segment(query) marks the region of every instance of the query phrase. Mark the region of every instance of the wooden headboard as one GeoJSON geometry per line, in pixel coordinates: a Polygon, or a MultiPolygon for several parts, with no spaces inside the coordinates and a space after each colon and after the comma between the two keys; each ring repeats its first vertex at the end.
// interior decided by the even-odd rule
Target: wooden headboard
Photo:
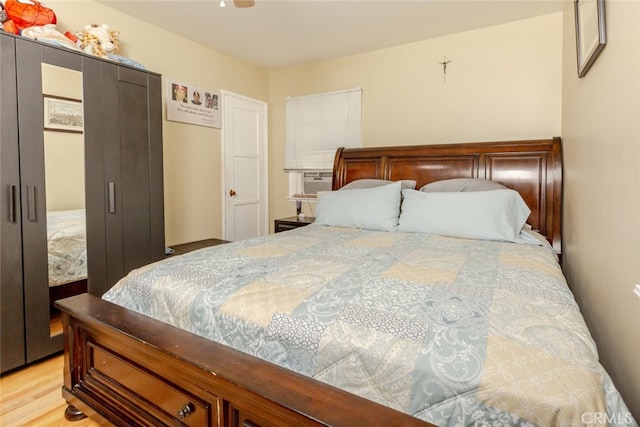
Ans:
{"type": "Polygon", "coordinates": [[[408,146],[380,147],[349,149],[340,148],[336,153],[333,172],[333,189],[336,190],[356,179],[373,178],[391,180],[412,179],[417,181],[416,189],[430,182],[454,178],[480,178],[493,180],[519,192],[531,210],[531,214],[527,222],[547,238],[557,253],[561,254],[562,188],[562,161],[561,138],[541,140],[510,141],[408,146]]]}

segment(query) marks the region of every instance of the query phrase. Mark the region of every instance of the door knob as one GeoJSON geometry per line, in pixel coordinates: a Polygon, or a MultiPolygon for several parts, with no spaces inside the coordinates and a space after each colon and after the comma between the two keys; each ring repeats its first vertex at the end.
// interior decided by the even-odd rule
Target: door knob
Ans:
{"type": "Polygon", "coordinates": [[[234,197],[236,194],[235,190],[231,189],[229,192],[229,195],[232,197],[234,197]]]}

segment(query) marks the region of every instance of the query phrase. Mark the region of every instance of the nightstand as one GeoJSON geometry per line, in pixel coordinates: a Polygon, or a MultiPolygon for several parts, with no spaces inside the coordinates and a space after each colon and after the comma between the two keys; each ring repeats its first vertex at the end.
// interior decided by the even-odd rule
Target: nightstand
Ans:
{"type": "Polygon", "coordinates": [[[171,248],[174,252],[166,254],[167,256],[184,254],[195,250],[211,246],[216,246],[216,245],[229,243],[229,241],[222,240],[218,239],[208,239],[204,240],[176,245],[171,248]]]}
{"type": "Polygon", "coordinates": [[[302,218],[298,218],[296,215],[291,217],[276,219],[274,222],[274,227],[275,233],[290,230],[308,225],[315,221],[315,217],[306,216],[302,218]]]}

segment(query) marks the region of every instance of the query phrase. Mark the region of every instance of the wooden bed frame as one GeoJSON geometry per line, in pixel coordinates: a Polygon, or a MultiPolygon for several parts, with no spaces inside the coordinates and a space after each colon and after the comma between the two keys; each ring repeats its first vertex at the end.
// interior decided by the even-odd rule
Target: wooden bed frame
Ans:
{"type": "Polygon", "coordinates": [[[87,284],[87,279],[86,278],[75,281],[54,286],[49,286],[49,294],[50,308],[54,308],[54,302],[60,299],[66,298],[77,294],[86,293],[88,289],[87,284]]]}
{"type": "MultiPolygon", "coordinates": [[[[68,419],[79,419],[86,415],[120,425],[269,426],[342,425],[425,426],[429,424],[410,416],[168,325],[84,293],[58,302],[56,306],[62,311],[65,339],[63,396],[69,404],[66,413],[68,419]]],[[[359,178],[416,179],[418,187],[436,180],[458,177],[479,177],[497,181],[520,192],[532,211],[529,223],[547,237],[557,253],[561,252],[561,204],[562,198],[561,143],[559,138],[545,140],[457,144],[338,150],[334,163],[333,188],[337,189],[349,182],[359,178]]]]}

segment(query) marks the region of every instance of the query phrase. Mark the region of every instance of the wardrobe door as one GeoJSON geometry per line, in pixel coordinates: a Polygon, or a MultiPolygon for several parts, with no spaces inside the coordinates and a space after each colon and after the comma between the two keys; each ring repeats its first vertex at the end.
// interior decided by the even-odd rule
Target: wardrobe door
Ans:
{"type": "Polygon", "coordinates": [[[101,81],[102,75],[102,60],[87,57],[83,57],[82,61],[83,67],[83,100],[85,116],[84,121],[84,142],[86,168],[85,179],[86,192],[85,197],[86,201],[87,255],[87,272],[88,278],[87,291],[92,294],[100,296],[107,290],[106,240],[105,223],[107,212],[104,178],[104,148],[102,138],[105,131],[103,124],[103,90],[101,81]]]}
{"type": "Polygon", "coordinates": [[[0,373],[22,365],[26,362],[23,300],[22,253],[22,240],[20,194],[19,158],[15,56],[15,38],[0,34],[0,187],[2,193],[0,199],[0,240],[0,373]]]}
{"type": "MultiPolygon", "coordinates": [[[[72,138],[56,147],[65,147],[69,144],[82,148],[84,135],[76,133],[49,131],[45,139],[43,91],[43,78],[51,73],[56,76],[60,73],[65,76],[72,72],[76,95],[82,99],[81,71],[82,67],[82,56],[67,50],[55,48],[28,40],[16,39],[16,57],[21,186],[22,204],[22,222],[24,301],[24,318],[26,338],[26,361],[30,362],[51,354],[62,349],[63,339],[61,325],[52,322],[49,293],[50,276],[49,267],[47,216],[50,210],[59,210],[52,205],[56,199],[53,194],[71,193],[71,184],[78,180],[84,181],[84,161],[82,152],[79,159],[63,159],[55,165],[45,153],[45,145],[61,138],[72,138]],[[51,174],[56,169],[60,171],[79,169],[79,179],[65,180],[69,188],[57,188],[51,174]]],[[[52,78],[54,82],[47,85],[57,88],[66,84],[65,79],[52,78]]],[[[78,195],[80,205],[84,208],[84,187],[78,195]]]]}
{"type": "Polygon", "coordinates": [[[150,154],[149,163],[150,185],[150,218],[151,248],[150,259],[154,262],[165,258],[166,252],[164,210],[163,152],[162,115],[162,92],[161,75],[148,74],[148,101],[149,115],[148,119],[149,133],[149,146],[150,154]]]}
{"type": "Polygon", "coordinates": [[[106,221],[108,280],[109,287],[133,269],[155,261],[164,257],[164,229],[163,212],[160,77],[154,74],[119,66],[103,63],[103,91],[105,98],[105,131],[103,135],[105,162],[105,179],[108,211],[106,221]]]}

